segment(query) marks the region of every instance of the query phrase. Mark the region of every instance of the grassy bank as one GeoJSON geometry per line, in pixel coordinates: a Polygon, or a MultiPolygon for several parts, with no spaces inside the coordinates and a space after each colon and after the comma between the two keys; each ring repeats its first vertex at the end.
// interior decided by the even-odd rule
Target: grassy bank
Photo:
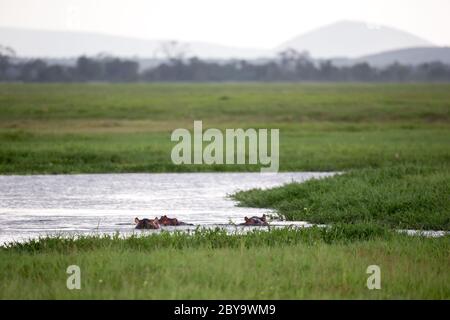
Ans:
{"type": "Polygon", "coordinates": [[[0,298],[117,298],[188,299],[192,298],[217,299],[261,299],[284,298],[289,299],[312,298],[425,298],[450,299],[448,250],[450,243],[448,237],[434,239],[404,236],[372,225],[348,226],[341,225],[328,230],[316,228],[305,230],[276,230],[246,235],[228,235],[220,231],[199,232],[193,235],[182,234],[140,237],[121,239],[114,237],[71,239],[45,239],[0,250],[0,298]],[[67,290],[66,285],[66,268],[73,263],[81,267],[82,290],[67,290]],[[368,265],[380,265],[382,290],[368,290],[366,286],[368,265]]]}
{"type": "Polygon", "coordinates": [[[325,179],[308,181],[304,183],[294,183],[268,190],[255,189],[236,193],[232,196],[239,201],[239,205],[250,207],[273,208],[288,220],[300,220],[318,223],[352,223],[365,222],[376,223],[394,228],[403,228],[441,230],[450,230],[450,168],[446,166],[432,166],[410,165],[408,166],[393,166],[377,169],[367,169],[353,170],[345,174],[325,179]]]}

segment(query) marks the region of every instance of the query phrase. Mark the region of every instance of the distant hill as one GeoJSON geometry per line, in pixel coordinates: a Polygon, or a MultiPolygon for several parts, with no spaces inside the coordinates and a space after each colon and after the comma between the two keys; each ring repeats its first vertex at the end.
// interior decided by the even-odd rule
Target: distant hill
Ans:
{"type": "Polygon", "coordinates": [[[346,62],[352,64],[357,63],[366,62],[375,67],[383,67],[396,62],[404,64],[415,65],[431,62],[438,61],[448,64],[450,64],[450,47],[422,47],[418,48],[412,48],[388,51],[361,57],[356,59],[352,59],[346,62]]]}
{"type": "Polygon", "coordinates": [[[314,58],[332,58],[343,57],[352,58],[389,50],[414,47],[430,47],[434,45],[426,40],[406,32],[392,28],[383,26],[371,26],[363,22],[349,21],[341,21],[320,28],[299,36],[280,45],[277,50],[289,48],[293,48],[299,51],[308,51],[314,58]]]}
{"type": "MultiPolygon", "coordinates": [[[[428,41],[408,33],[388,27],[371,27],[364,23],[351,21],[344,21],[328,25],[295,38],[272,50],[239,48],[201,42],[183,43],[182,47],[186,48],[187,56],[195,56],[205,59],[211,59],[215,60],[237,58],[252,60],[256,63],[271,57],[283,49],[293,48],[299,51],[308,51],[314,59],[330,59],[338,65],[346,65],[366,61],[375,66],[382,66],[396,62],[407,64],[419,64],[424,62],[439,61],[450,63],[449,47],[436,47],[428,41]]],[[[72,64],[75,56],[86,55],[92,56],[102,53],[123,57],[132,58],[140,62],[141,68],[145,68],[157,64],[161,58],[166,58],[161,47],[168,41],[160,40],[151,40],[82,32],[30,30],[24,29],[0,27],[0,45],[12,47],[17,53],[19,57],[36,57],[45,58],[49,61],[72,64]]]]}
{"type": "MultiPolygon", "coordinates": [[[[26,57],[46,57],[50,58],[71,57],[82,55],[95,55],[99,53],[107,53],[112,55],[129,57],[136,56],[147,58],[151,58],[156,56],[163,57],[161,47],[165,40],[149,40],[109,35],[81,32],[32,30],[30,29],[8,28],[0,27],[0,45],[12,47],[16,51],[18,55],[26,57]]],[[[183,44],[186,48],[189,56],[198,56],[204,58],[253,58],[270,54],[266,51],[257,49],[238,48],[200,42],[191,42],[183,44]]]]}

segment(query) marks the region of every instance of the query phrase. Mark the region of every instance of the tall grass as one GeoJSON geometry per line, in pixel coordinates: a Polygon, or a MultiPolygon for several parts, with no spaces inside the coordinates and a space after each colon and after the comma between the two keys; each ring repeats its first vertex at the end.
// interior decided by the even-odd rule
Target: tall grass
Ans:
{"type": "Polygon", "coordinates": [[[121,239],[117,237],[66,239],[47,238],[40,241],[14,245],[0,250],[0,298],[69,299],[245,299],[363,298],[367,299],[392,298],[450,299],[449,263],[448,256],[450,242],[448,237],[438,238],[409,237],[374,226],[365,225],[334,227],[327,229],[316,228],[301,230],[273,230],[269,232],[256,232],[245,235],[231,235],[218,231],[200,231],[192,235],[182,234],[167,234],[121,239]],[[380,266],[382,290],[370,290],[366,287],[367,267],[374,264],[380,266]],[[67,266],[76,264],[81,268],[81,290],[67,290],[67,266]]]}
{"type": "Polygon", "coordinates": [[[364,224],[347,225],[339,224],[328,227],[295,228],[297,227],[277,228],[267,231],[255,230],[243,233],[237,230],[231,233],[223,228],[209,229],[199,228],[195,231],[187,232],[163,232],[156,234],[144,236],[135,234],[124,237],[119,234],[86,236],[87,235],[42,237],[22,242],[12,242],[0,247],[0,251],[26,252],[30,253],[79,251],[102,249],[145,250],[200,248],[232,248],[273,247],[297,244],[310,244],[318,242],[325,242],[325,243],[362,241],[376,239],[387,239],[393,236],[394,232],[376,225],[364,224]]]}

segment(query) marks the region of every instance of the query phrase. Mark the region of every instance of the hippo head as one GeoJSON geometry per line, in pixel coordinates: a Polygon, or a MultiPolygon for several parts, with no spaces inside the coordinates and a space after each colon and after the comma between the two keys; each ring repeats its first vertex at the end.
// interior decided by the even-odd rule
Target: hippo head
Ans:
{"type": "Polygon", "coordinates": [[[267,225],[266,219],[266,215],[261,216],[263,217],[258,217],[254,216],[250,218],[246,217],[244,218],[245,220],[245,225],[257,226],[262,225],[267,225]]]}
{"type": "Polygon", "coordinates": [[[175,218],[169,218],[165,215],[161,217],[159,222],[163,225],[167,226],[174,225],[179,225],[179,223],[177,219],[175,218]]]}
{"type": "Polygon", "coordinates": [[[251,218],[249,218],[246,216],[245,218],[244,216],[245,221],[245,225],[246,224],[248,225],[253,224],[253,222],[251,218]]]}
{"type": "Polygon", "coordinates": [[[154,218],[156,219],[147,219],[145,218],[140,220],[140,219],[136,217],[134,221],[135,221],[136,227],[134,228],[139,229],[159,229],[160,225],[159,226],[159,221],[157,217],[154,218]]]}

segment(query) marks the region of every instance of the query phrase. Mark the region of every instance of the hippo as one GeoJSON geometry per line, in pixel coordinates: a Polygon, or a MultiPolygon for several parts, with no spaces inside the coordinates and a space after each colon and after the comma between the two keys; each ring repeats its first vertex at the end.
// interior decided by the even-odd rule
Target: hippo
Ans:
{"type": "Polygon", "coordinates": [[[177,218],[168,218],[167,215],[163,215],[165,216],[161,216],[159,220],[159,223],[164,226],[174,226],[189,225],[193,225],[178,220],[177,218]]]}
{"type": "Polygon", "coordinates": [[[147,219],[145,218],[140,220],[140,219],[136,217],[134,221],[135,221],[136,227],[134,228],[139,229],[159,229],[160,227],[159,219],[156,216],[155,219],[147,219]]]}
{"type": "Polygon", "coordinates": [[[245,222],[240,225],[251,226],[268,226],[267,219],[266,221],[266,217],[265,213],[262,217],[258,217],[254,216],[249,218],[247,217],[243,218],[245,219],[245,222]]]}

